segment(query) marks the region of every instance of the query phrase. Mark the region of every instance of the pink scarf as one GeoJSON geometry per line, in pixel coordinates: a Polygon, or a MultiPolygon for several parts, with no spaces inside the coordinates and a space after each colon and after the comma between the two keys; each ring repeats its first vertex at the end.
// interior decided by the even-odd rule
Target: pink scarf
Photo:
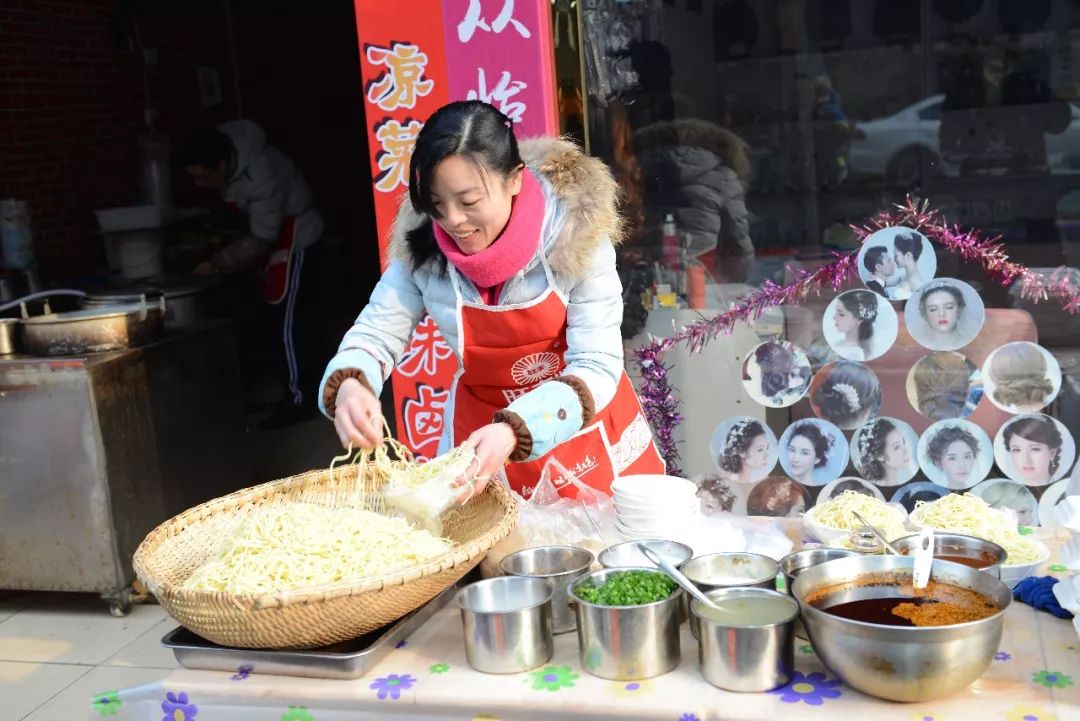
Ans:
{"type": "Polygon", "coordinates": [[[522,189],[514,200],[509,221],[500,236],[487,248],[475,254],[469,255],[462,252],[454,239],[437,222],[433,222],[433,231],[438,245],[451,264],[474,283],[481,291],[501,285],[525,267],[535,254],[540,244],[540,238],[545,210],[545,197],[539,182],[526,168],[522,173],[522,189]]]}

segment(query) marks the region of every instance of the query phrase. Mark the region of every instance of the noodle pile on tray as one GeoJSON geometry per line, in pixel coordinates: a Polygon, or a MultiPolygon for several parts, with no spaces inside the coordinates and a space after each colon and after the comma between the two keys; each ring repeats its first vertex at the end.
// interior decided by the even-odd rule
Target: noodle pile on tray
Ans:
{"type": "MultiPolygon", "coordinates": [[[[408,498],[414,505],[434,497],[440,505],[421,509],[436,518],[461,490],[457,482],[465,476],[476,455],[461,447],[425,464],[415,463],[399,443],[389,438],[386,445],[371,451],[360,451],[354,460],[368,467],[360,469],[364,477],[386,477],[386,483],[380,494],[361,486],[347,493],[305,489],[298,499],[259,506],[251,510],[226,542],[217,557],[201,566],[181,585],[184,589],[233,593],[259,593],[296,590],[355,579],[381,576],[436,558],[450,551],[454,542],[440,537],[441,524],[434,524],[434,529],[420,528],[405,519],[388,515],[387,497],[408,498]],[[391,446],[404,460],[392,460],[385,446],[391,446]]],[[[335,462],[351,458],[351,450],[331,463],[331,478],[335,462]]]]}
{"type": "Polygon", "coordinates": [[[973,536],[994,542],[1003,547],[1008,555],[1004,566],[1012,566],[1032,564],[1045,557],[1047,550],[1045,546],[1034,538],[1021,535],[1010,516],[989,506],[982,498],[969,494],[948,494],[933,502],[918,502],[910,518],[916,523],[932,527],[936,530],[973,536]]]}
{"type": "Polygon", "coordinates": [[[839,531],[853,531],[863,527],[863,523],[858,520],[854,513],[859,513],[866,521],[878,528],[891,540],[908,534],[904,527],[905,515],[903,510],[873,497],[848,489],[827,502],[813,508],[805,515],[815,522],[827,528],[839,531]]]}

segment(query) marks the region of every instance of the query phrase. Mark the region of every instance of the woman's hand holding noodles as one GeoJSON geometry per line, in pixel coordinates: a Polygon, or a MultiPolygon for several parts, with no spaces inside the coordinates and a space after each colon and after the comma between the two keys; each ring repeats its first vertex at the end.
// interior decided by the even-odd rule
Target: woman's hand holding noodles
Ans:
{"type": "Polygon", "coordinates": [[[380,402],[376,396],[356,379],[351,378],[344,381],[338,390],[334,420],[335,429],[344,448],[357,447],[368,449],[376,447],[383,443],[383,421],[380,402]]]}

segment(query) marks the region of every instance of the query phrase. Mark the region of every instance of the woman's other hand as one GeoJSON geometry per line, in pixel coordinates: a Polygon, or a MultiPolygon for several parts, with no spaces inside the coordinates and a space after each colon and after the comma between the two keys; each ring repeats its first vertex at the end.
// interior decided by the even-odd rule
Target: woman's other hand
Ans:
{"type": "Polygon", "coordinates": [[[506,423],[493,423],[480,428],[469,436],[464,446],[475,451],[477,459],[475,464],[477,468],[472,495],[481,493],[493,476],[501,470],[517,446],[517,437],[512,427],[506,423]]]}

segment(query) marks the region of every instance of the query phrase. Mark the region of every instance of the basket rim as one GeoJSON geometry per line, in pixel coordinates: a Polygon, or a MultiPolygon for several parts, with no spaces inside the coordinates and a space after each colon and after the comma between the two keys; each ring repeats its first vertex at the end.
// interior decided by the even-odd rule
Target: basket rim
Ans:
{"type": "Polygon", "coordinates": [[[467,544],[454,546],[446,552],[421,564],[409,566],[378,576],[340,581],[284,591],[252,593],[237,593],[183,589],[177,584],[152,582],[145,564],[146,557],[167,538],[177,535],[193,522],[219,515],[242,506],[260,505],[263,501],[307,483],[311,477],[326,473],[323,468],[294,476],[248,487],[197,505],[160,524],[140,543],[133,557],[135,575],[149,587],[155,596],[207,603],[229,602],[258,609],[318,603],[331,598],[355,596],[399,586],[470,563],[510,533],[517,517],[517,502],[512,493],[497,482],[488,483],[481,497],[490,494],[503,510],[502,516],[497,523],[467,544]]]}

